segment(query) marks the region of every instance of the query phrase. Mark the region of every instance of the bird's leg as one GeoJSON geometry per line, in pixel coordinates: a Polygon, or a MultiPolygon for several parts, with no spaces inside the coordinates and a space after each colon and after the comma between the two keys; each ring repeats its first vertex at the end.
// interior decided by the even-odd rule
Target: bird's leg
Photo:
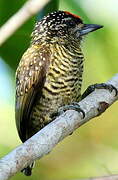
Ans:
{"type": "Polygon", "coordinates": [[[71,103],[73,104],[62,106],[64,107],[60,107],[57,112],[54,112],[51,116],[51,118],[53,118],[62,114],[66,111],[69,110],[74,110],[80,113],[82,113],[84,119],[85,115],[85,112],[81,109],[80,105],[76,102],[71,103]]]}
{"type": "Polygon", "coordinates": [[[81,101],[83,99],[90,94],[96,89],[105,89],[110,91],[111,93],[114,89],[115,93],[115,95],[116,97],[118,93],[117,89],[112,85],[110,84],[100,83],[102,84],[98,84],[90,85],[85,91],[82,95],[81,97],[81,101]]]}

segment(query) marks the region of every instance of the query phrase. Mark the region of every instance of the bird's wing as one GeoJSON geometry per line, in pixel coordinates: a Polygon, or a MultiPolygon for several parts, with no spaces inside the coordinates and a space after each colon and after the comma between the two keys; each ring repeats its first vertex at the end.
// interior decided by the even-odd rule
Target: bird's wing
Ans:
{"type": "Polygon", "coordinates": [[[44,84],[46,76],[46,72],[48,71],[50,55],[49,49],[48,49],[45,47],[38,48],[34,46],[35,47],[30,47],[24,54],[21,60],[16,73],[16,99],[15,112],[16,124],[18,132],[20,137],[23,142],[26,140],[26,130],[29,118],[29,116],[38,90],[38,94],[41,94],[42,88],[44,84]]]}

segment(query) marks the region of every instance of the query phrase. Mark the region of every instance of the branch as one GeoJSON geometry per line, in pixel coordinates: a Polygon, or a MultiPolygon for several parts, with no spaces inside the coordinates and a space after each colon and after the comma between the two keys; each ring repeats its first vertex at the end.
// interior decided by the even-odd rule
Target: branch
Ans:
{"type": "Polygon", "coordinates": [[[80,179],[77,180],[118,180],[118,175],[111,175],[109,176],[105,176],[92,178],[80,179]]]}
{"type": "MultiPolygon", "coordinates": [[[[103,89],[100,89],[96,90],[80,102],[79,103],[80,107],[84,110],[85,114],[85,118],[83,120],[82,114],[77,112],[73,110],[69,110],[64,113],[46,126],[42,129],[36,134],[26,141],[26,142],[15,149],[10,153],[4,157],[0,160],[0,180],[6,180],[25,167],[33,161],[37,159],[39,159],[43,156],[47,154],[62,140],[69,135],[76,129],[91,119],[101,114],[107,108],[118,99],[118,95],[116,98],[114,90],[111,94],[108,90],[103,89]]],[[[117,88],[118,90],[118,74],[115,76],[109,81],[107,83],[111,84],[117,88]]]]}
{"type": "Polygon", "coordinates": [[[6,22],[0,29],[0,46],[17,30],[22,24],[32,16],[35,14],[45,6],[49,1],[50,0],[41,0],[43,1],[37,0],[28,0],[21,9],[6,22]]]}

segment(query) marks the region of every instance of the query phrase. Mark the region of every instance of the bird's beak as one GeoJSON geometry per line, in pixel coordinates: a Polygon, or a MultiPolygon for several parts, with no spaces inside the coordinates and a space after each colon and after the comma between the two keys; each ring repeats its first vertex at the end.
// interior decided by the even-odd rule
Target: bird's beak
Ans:
{"type": "Polygon", "coordinates": [[[102,25],[92,24],[84,24],[84,25],[80,31],[80,36],[82,36],[88,34],[89,32],[96,31],[98,29],[102,28],[103,26],[102,25]]]}

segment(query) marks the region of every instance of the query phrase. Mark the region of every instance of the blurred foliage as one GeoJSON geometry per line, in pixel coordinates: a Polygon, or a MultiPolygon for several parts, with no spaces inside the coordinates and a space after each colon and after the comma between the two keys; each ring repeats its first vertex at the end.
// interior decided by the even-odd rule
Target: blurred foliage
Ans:
{"type": "MultiPolygon", "coordinates": [[[[30,39],[30,34],[31,34],[34,23],[34,18],[32,18],[28,21],[12,35],[3,45],[0,49],[0,53],[1,57],[5,60],[8,65],[15,70],[18,63],[21,57],[21,56],[27,47],[28,47],[30,39]]],[[[0,25],[4,24],[13,14],[15,14],[26,1],[26,0],[19,1],[13,0],[9,2],[2,0],[0,0],[0,25]]]]}
{"type": "MultiPolygon", "coordinates": [[[[33,29],[35,21],[41,17],[49,12],[54,11],[58,6],[58,1],[56,0],[51,0],[41,12],[37,16],[37,18],[35,17],[30,18],[27,22],[14,33],[3,45],[0,49],[0,54],[1,56],[12,69],[15,70],[22,55],[24,51],[28,48],[30,40],[30,35],[33,29]]],[[[1,13],[0,14],[0,26],[6,22],[11,16],[19,10],[26,1],[26,0],[19,1],[13,0],[8,4],[10,5],[6,4],[9,2],[2,0],[0,0],[0,12],[3,12],[1,13]]]]}
{"type": "MultiPolygon", "coordinates": [[[[83,177],[87,177],[105,175],[116,173],[118,173],[117,167],[118,157],[118,145],[117,140],[118,132],[117,128],[118,124],[117,118],[118,114],[118,104],[116,103],[111,107],[101,116],[89,122],[80,128],[74,133],[59,144],[56,147],[48,156],[46,156],[36,163],[32,176],[28,178],[20,173],[10,179],[15,180],[27,180],[25,179],[35,180],[44,179],[42,180],[63,179],[77,179],[83,177]]],[[[112,19],[111,13],[113,15],[115,6],[118,7],[116,0],[111,0],[107,1],[107,7],[104,0],[99,1],[95,0],[59,0],[59,9],[72,12],[81,16],[85,23],[92,23],[104,25],[104,28],[89,35],[83,43],[83,49],[85,56],[85,64],[83,88],[84,89],[90,84],[102,82],[106,81],[116,73],[118,72],[117,68],[118,64],[118,25],[116,22],[114,17],[118,18],[118,11],[112,19]]],[[[58,0],[52,0],[50,4],[41,12],[36,16],[27,21],[13,36],[8,39],[0,49],[0,55],[2,58],[0,65],[0,116],[1,123],[0,136],[0,156],[3,156],[19,144],[21,143],[17,134],[14,117],[14,84],[15,86],[14,77],[14,72],[22,54],[28,46],[30,41],[30,35],[34,25],[35,19],[40,18],[48,12],[57,9],[58,0]]],[[[15,0],[9,1],[0,0],[0,26],[11,16],[24,4],[25,0],[17,1],[15,0]]]]}
{"type": "Polygon", "coordinates": [[[50,12],[52,12],[56,10],[58,10],[59,4],[59,0],[51,0],[45,7],[45,8],[41,10],[37,16],[37,19],[41,19],[44,15],[46,15],[50,12]]]}

